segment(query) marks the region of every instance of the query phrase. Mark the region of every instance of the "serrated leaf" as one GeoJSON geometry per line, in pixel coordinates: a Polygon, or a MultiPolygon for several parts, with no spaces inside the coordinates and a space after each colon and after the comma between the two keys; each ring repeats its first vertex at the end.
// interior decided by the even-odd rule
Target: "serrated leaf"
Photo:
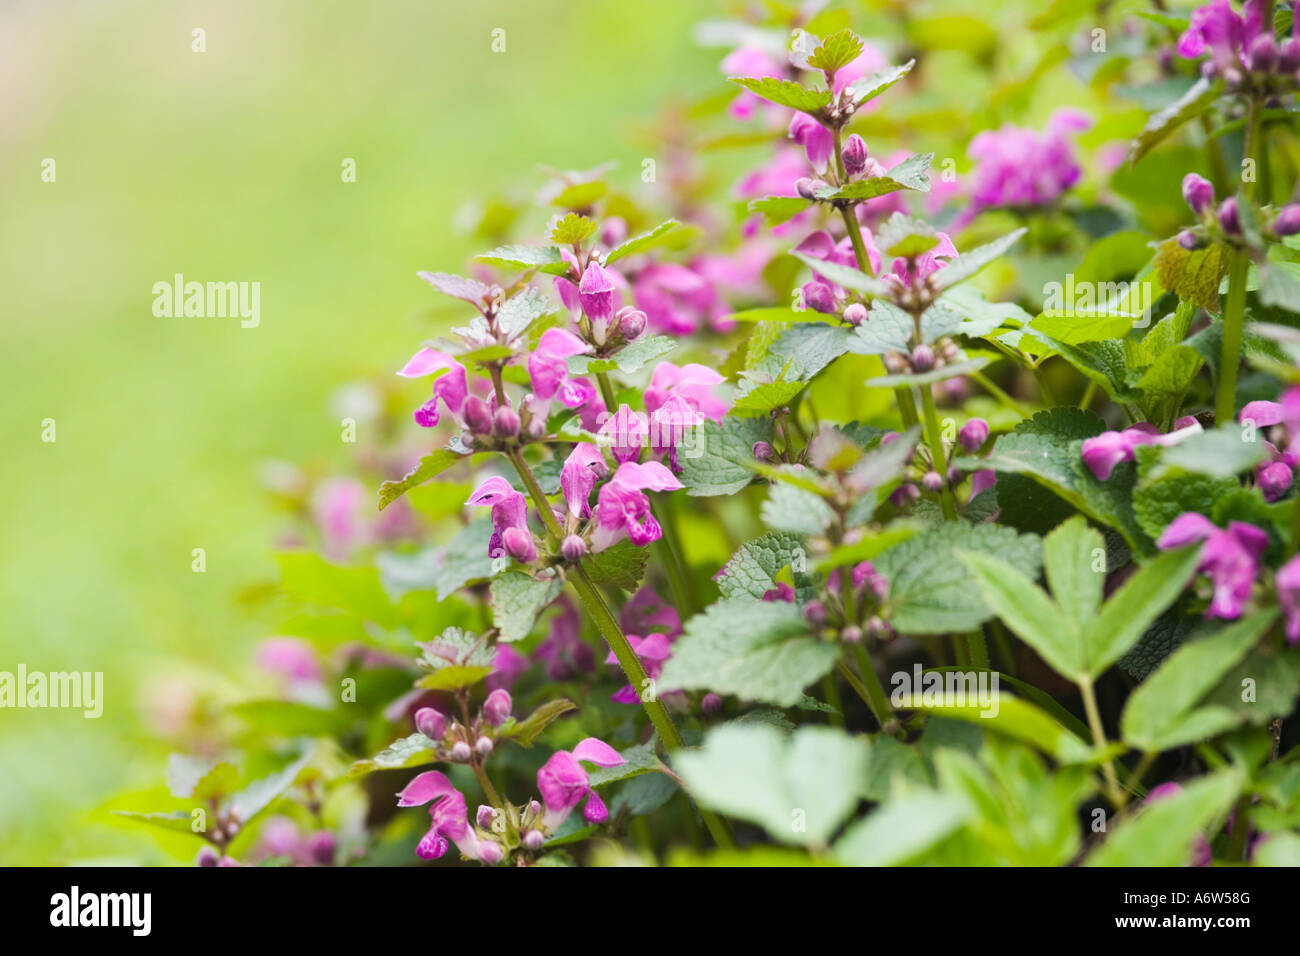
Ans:
{"type": "Polygon", "coordinates": [[[773,436],[772,421],[766,418],[743,418],[728,416],[720,422],[706,421],[698,430],[698,446],[692,455],[679,455],[680,472],[678,476],[690,496],[732,495],[750,484],[755,479],[753,445],[760,441],[771,442],[773,436]]]}
{"type": "Polygon", "coordinates": [[[583,566],[598,585],[616,587],[629,592],[637,590],[644,575],[649,553],[648,548],[635,546],[630,541],[624,540],[602,551],[592,554],[584,560],[583,566]]]}
{"type": "Polygon", "coordinates": [[[800,197],[769,196],[749,201],[748,209],[752,212],[764,215],[766,226],[773,227],[783,224],[811,207],[811,202],[800,197]]]}
{"type": "Polygon", "coordinates": [[[429,480],[463,460],[464,456],[443,448],[421,458],[418,464],[401,479],[382,483],[379,489],[379,507],[381,511],[408,490],[429,480]]]}
{"type": "Polygon", "coordinates": [[[1223,83],[1219,80],[1212,81],[1201,77],[1180,97],[1169,106],[1153,115],[1130,144],[1129,162],[1134,164],[1156,145],[1166,138],[1182,125],[1206,111],[1220,95],[1223,83]]]}
{"type": "Polygon", "coordinates": [[[244,826],[270,805],[290,787],[294,784],[298,776],[311,760],[312,755],[310,751],[303,754],[280,770],[254,781],[230,798],[230,807],[244,826]]]}
{"type": "Polygon", "coordinates": [[[529,574],[512,570],[508,570],[494,577],[490,586],[490,600],[494,623],[499,632],[499,640],[507,643],[517,641],[527,637],[536,621],[537,615],[559,595],[563,585],[559,576],[548,580],[538,580],[529,574]]]}
{"type": "Polygon", "coordinates": [[[1137,816],[1121,823],[1085,861],[1086,866],[1148,867],[1189,865],[1194,855],[1196,837],[1204,834],[1211,823],[1226,816],[1244,781],[1240,770],[1229,769],[1199,779],[1186,785],[1182,791],[1148,804],[1137,816]]]}
{"type": "Polygon", "coordinates": [[[193,820],[190,813],[182,810],[167,812],[144,812],[113,810],[112,815],[130,821],[164,829],[172,832],[193,833],[193,820]]]}
{"type": "Polygon", "coordinates": [[[832,73],[851,63],[863,52],[863,41],[851,30],[846,28],[828,36],[816,48],[808,59],[807,64],[809,68],[832,73]]]}
{"type": "Polygon", "coordinates": [[[401,769],[427,764],[436,761],[436,743],[421,733],[415,733],[396,741],[371,758],[355,761],[348,771],[348,777],[353,778],[363,776],[378,770],[401,769]]]}
{"type": "Polygon", "coordinates": [[[792,567],[796,574],[802,574],[806,553],[801,540],[794,534],[771,532],[743,544],[717,574],[715,579],[724,598],[747,596],[759,598],[777,586],[776,576],[783,568],[792,567]]]}
{"type": "Polygon", "coordinates": [[[484,516],[475,519],[457,533],[453,538],[438,554],[435,576],[438,600],[442,601],[470,582],[491,577],[493,570],[493,562],[488,552],[492,529],[491,518],[484,516]]]}
{"type": "MultiPolygon", "coordinates": [[[[1207,727],[1194,728],[1192,737],[1187,734],[1186,721],[1198,702],[1216,685],[1223,676],[1254,647],[1276,617],[1276,611],[1258,613],[1229,625],[1214,635],[1184,644],[1132,692],[1124,708],[1120,728],[1125,742],[1144,751],[1155,752],[1195,742],[1209,736],[1207,727]]],[[[1239,721],[1235,714],[1223,708],[1201,708],[1203,722],[1207,710],[1217,711],[1227,719],[1218,729],[1227,729],[1239,721]]]]}
{"type": "Polygon", "coordinates": [[[901,65],[892,67],[872,75],[864,80],[855,81],[853,85],[856,96],[855,104],[858,108],[880,95],[900,81],[911,71],[916,61],[912,59],[901,65]]]}
{"type": "Polygon", "coordinates": [[[819,494],[788,484],[773,484],[761,508],[761,518],[765,525],[775,530],[806,535],[822,534],[834,522],[835,515],[829,504],[819,494]]]}
{"type": "Polygon", "coordinates": [[[1093,618],[1101,604],[1105,572],[1105,551],[1103,537],[1090,527],[1082,516],[1075,516],[1062,524],[1044,538],[1043,547],[1046,578],[1052,594],[1067,619],[1084,624],[1093,618]]]}
{"type": "MultiPolygon", "coordinates": [[[[598,229],[597,223],[587,217],[574,212],[569,212],[555,221],[549,236],[550,241],[562,246],[568,246],[580,244],[595,235],[598,229]]],[[[570,198],[559,205],[588,205],[584,202],[574,203],[570,198]]]]}
{"type": "Polygon", "coordinates": [[[785,844],[821,846],[827,843],[864,794],[870,751],[866,737],[854,737],[832,727],[804,726],[790,736],[773,727],[757,724],[727,724],[709,731],[700,749],[682,751],[675,759],[675,767],[697,802],[728,816],[752,822],[785,844]]]}
{"type": "Polygon", "coordinates": [[[472,665],[453,665],[440,668],[422,676],[415,683],[417,687],[429,690],[457,691],[470,687],[486,678],[491,672],[491,667],[472,665]]]}
{"type": "Polygon", "coordinates": [[[884,616],[899,632],[907,634],[931,634],[970,631],[991,617],[991,612],[981,597],[970,574],[958,557],[958,552],[975,552],[998,555],[1024,576],[1036,577],[1041,564],[1041,546],[1038,538],[1032,535],[1021,535],[1011,528],[988,524],[973,525],[964,522],[943,525],[919,535],[882,553],[874,562],[876,569],[889,581],[884,616]]]}
{"type": "Polygon", "coordinates": [[[864,201],[902,190],[929,192],[931,186],[928,174],[934,153],[915,154],[892,167],[885,174],[853,181],[839,187],[829,187],[816,190],[814,194],[817,199],[823,201],[864,201]]]}
{"type": "Polygon", "coordinates": [[[677,220],[669,219],[647,232],[628,239],[611,249],[605,258],[606,264],[610,264],[628,256],[637,254],[660,245],[662,240],[680,224],[677,220]]]}
{"type": "Polygon", "coordinates": [[[1027,228],[1021,227],[993,241],[978,247],[968,252],[960,254],[934,273],[932,277],[939,290],[948,289],[972,277],[989,264],[1001,256],[1027,232],[1027,228]]]}
{"type": "Polygon", "coordinates": [[[808,89],[793,81],[772,77],[755,78],[751,77],[730,77],[729,79],[758,96],[781,106],[813,114],[820,112],[831,103],[831,93],[826,90],[816,90],[808,89]]]}
{"type": "Polygon", "coordinates": [[[559,275],[566,273],[569,268],[568,263],[562,258],[560,249],[554,246],[537,247],[521,245],[506,245],[476,256],[477,261],[499,268],[516,271],[525,271],[538,270],[544,273],[559,275]]]}
{"type": "Polygon", "coordinates": [[[767,602],[744,597],[721,601],[687,621],[683,635],[675,643],[672,657],[666,663],[657,684],[661,692],[678,689],[706,690],[783,707],[793,706],[799,701],[806,687],[829,672],[840,655],[839,647],[811,637],[799,606],[785,602],[767,602]]]}
{"type": "Polygon", "coordinates": [[[607,359],[584,355],[573,356],[568,359],[569,372],[573,375],[585,375],[611,371],[616,369],[626,374],[633,374],[650,362],[672,351],[679,344],[671,337],[660,335],[651,335],[635,340],[607,359]]]}
{"type": "Polygon", "coordinates": [[[879,280],[871,277],[857,269],[834,262],[824,260],[792,250],[791,254],[815,272],[837,285],[875,297],[888,297],[890,293],[890,286],[879,280]]]}
{"type": "Polygon", "coordinates": [[[480,281],[448,273],[423,271],[416,274],[422,279],[444,294],[476,305],[481,306],[489,290],[488,286],[480,281]]]}
{"type": "Polygon", "coordinates": [[[539,735],[553,722],[563,716],[576,710],[576,704],[566,698],[546,702],[540,706],[521,722],[507,724],[500,732],[502,736],[507,737],[525,747],[530,747],[539,735]]]}
{"type": "Polygon", "coordinates": [[[1213,242],[1197,250],[1184,250],[1175,236],[1158,245],[1154,263],[1157,278],[1163,288],[1177,294],[1180,298],[1191,301],[1211,312],[1219,313],[1219,289],[1221,280],[1227,271],[1230,257],[1225,248],[1213,242]]]}

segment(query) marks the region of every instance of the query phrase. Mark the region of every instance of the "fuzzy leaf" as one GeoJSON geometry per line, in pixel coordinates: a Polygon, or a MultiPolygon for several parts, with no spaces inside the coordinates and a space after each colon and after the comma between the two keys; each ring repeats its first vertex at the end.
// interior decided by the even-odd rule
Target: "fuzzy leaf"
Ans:
{"type": "Polygon", "coordinates": [[[499,631],[499,640],[506,642],[518,641],[528,636],[539,613],[557,597],[562,588],[562,581],[557,577],[543,581],[521,571],[508,570],[494,577],[490,586],[491,604],[494,622],[499,631]]]}

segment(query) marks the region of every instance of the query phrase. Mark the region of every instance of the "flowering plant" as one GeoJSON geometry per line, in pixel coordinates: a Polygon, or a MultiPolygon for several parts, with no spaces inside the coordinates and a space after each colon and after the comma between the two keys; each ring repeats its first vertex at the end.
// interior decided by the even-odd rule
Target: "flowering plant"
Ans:
{"type": "MultiPolygon", "coordinates": [[[[283,554],[279,589],[292,608],[261,658],[278,689],[237,709],[253,732],[172,762],[173,794],[211,813],[202,863],[431,860],[517,866],[627,860],[1058,865],[1300,861],[1300,799],[1294,709],[1300,686],[1300,517],[1293,481],[1300,418],[1300,207],[1295,198],[1294,112],[1300,65],[1291,4],[1215,0],[1186,16],[1113,14],[1124,43],[1079,98],[1103,102],[1123,76],[1156,106],[1135,123],[1056,103],[1028,126],[1019,114],[1047,60],[969,115],[965,100],[922,122],[947,85],[936,50],[858,36],[843,10],[710,26],[733,90],[677,130],[667,187],[632,196],[608,170],[556,175],[526,235],[483,223],[491,247],[462,272],[419,273],[464,319],[393,369],[422,388],[375,386],[389,443],[366,448],[357,472],[378,487],[378,511],[358,499],[357,478],[280,483],[321,548],[283,554]],[[710,204],[700,155],[728,139],[762,151],[723,202],[710,204]],[[931,128],[952,122],[964,159],[934,159],[953,144],[931,128]]],[[[1072,34],[1071,69],[1086,74],[1088,56],[1083,34],[1072,34]]],[[[151,821],[189,826],[182,809],[151,821]]]]}

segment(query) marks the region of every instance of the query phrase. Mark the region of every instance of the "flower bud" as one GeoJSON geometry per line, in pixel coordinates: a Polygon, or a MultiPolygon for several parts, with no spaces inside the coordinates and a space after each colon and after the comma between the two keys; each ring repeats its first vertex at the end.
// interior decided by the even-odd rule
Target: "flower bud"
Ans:
{"type": "Polygon", "coordinates": [[[834,294],[829,286],[823,283],[811,280],[802,287],[802,293],[804,304],[810,309],[823,314],[833,314],[837,311],[834,294]]]}
{"type": "Polygon", "coordinates": [[[717,713],[722,709],[723,703],[723,699],[720,695],[710,692],[705,694],[701,702],[701,708],[704,714],[709,715],[713,715],[717,713]]]}
{"type": "Polygon", "coordinates": [[[861,642],[863,635],[861,628],[856,625],[850,625],[842,630],[840,634],[841,641],[848,644],[857,644],[861,642]]]}
{"type": "Polygon", "coordinates": [[[576,534],[570,534],[563,541],[561,547],[561,551],[565,559],[574,564],[587,554],[587,545],[583,538],[576,534]]]}
{"type": "Polygon", "coordinates": [[[467,763],[471,760],[472,754],[470,746],[466,741],[460,740],[455,743],[452,748],[450,754],[452,761],[459,763],[467,763]]]}
{"type": "Polygon", "coordinates": [[[916,372],[925,372],[931,370],[935,363],[935,353],[929,345],[923,343],[916,346],[912,351],[910,358],[911,369],[916,372]]]}
{"type": "Polygon", "coordinates": [[[643,334],[647,325],[647,317],[644,311],[626,305],[617,314],[620,330],[625,341],[630,342],[635,340],[643,334]]]}
{"type": "Polygon", "coordinates": [[[447,728],[445,717],[437,710],[431,707],[424,707],[417,710],[414,716],[415,725],[418,731],[433,740],[440,740],[445,737],[447,728]]]}
{"type": "Polygon", "coordinates": [[[1235,197],[1229,197],[1223,201],[1218,210],[1218,218],[1220,225],[1224,232],[1230,235],[1240,235],[1240,225],[1237,204],[1235,197]]]}
{"type": "Polygon", "coordinates": [[[852,134],[844,144],[842,154],[845,169],[851,179],[855,179],[861,176],[867,165],[868,153],[867,146],[859,134],[852,134]]]}
{"type": "Polygon", "coordinates": [[[628,234],[628,225],[622,217],[612,216],[607,219],[602,228],[601,239],[604,244],[612,247],[624,241],[628,234]]]}
{"type": "Polygon", "coordinates": [[[951,465],[947,470],[946,475],[947,481],[950,486],[956,486],[962,481],[964,474],[961,469],[951,465]]]}
{"type": "Polygon", "coordinates": [[[1192,230],[1183,230],[1178,233],[1177,239],[1180,246],[1184,249],[1189,251],[1193,251],[1199,248],[1204,244],[1201,238],[1192,230]]]}
{"type": "Polygon", "coordinates": [[[483,840],[478,842],[477,854],[480,861],[488,865],[494,865],[501,862],[504,857],[505,852],[501,844],[493,840],[483,840]]]}
{"type": "Polygon", "coordinates": [[[1300,68],[1300,38],[1293,36],[1285,40],[1280,47],[1279,56],[1279,70],[1285,73],[1293,73],[1300,68]]]}
{"type": "Polygon", "coordinates": [[[502,543],[507,554],[519,562],[526,564],[536,560],[538,555],[532,535],[528,530],[512,527],[502,532],[502,543]]]}
{"type": "Polygon", "coordinates": [[[512,699],[510,693],[503,688],[497,688],[488,695],[483,706],[483,715],[488,724],[494,727],[501,727],[512,715],[512,699]]]}
{"type": "Polygon", "coordinates": [[[931,470],[922,477],[922,486],[929,492],[936,493],[942,490],[944,486],[944,479],[937,471],[931,470]]]}
{"type": "Polygon", "coordinates": [[[487,403],[477,396],[471,395],[466,398],[462,407],[461,416],[468,430],[475,434],[485,434],[491,431],[493,422],[492,413],[487,403]]]}
{"type": "Polygon", "coordinates": [[[487,757],[493,752],[494,746],[492,739],[486,736],[482,736],[477,741],[475,745],[475,749],[478,754],[483,757],[487,757]]]}
{"type": "Polygon", "coordinates": [[[584,313],[596,324],[606,325],[614,315],[614,285],[605,269],[598,263],[594,261],[588,264],[579,283],[579,299],[584,313]]]}
{"type": "Polygon", "coordinates": [[[755,459],[759,461],[767,461],[772,460],[775,456],[775,450],[771,444],[761,440],[754,443],[752,447],[752,452],[755,459]]]}
{"type": "Polygon", "coordinates": [[[308,854],[315,863],[322,866],[331,865],[334,861],[337,848],[337,841],[333,833],[327,830],[317,831],[308,841],[306,848],[308,854]]]}
{"type": "Polygon", "coordinates": [[[1278,60],[1278,50],[1270,31],[1256,37],[1250,45],[1247,55],[1247,60],[1251,69],[1260,72],[1270,72],[1278,60]]]}
{"type": "Polygon", "coordinates": [[[916,484],[909,482],[904,482],[890,494],[889,499],[890,503],[899,508],[903,508],[908,504],[917,500],[920,496],[920,490],[916,484]]]}
{"type": "Polygon", "coordinates": [[[1292,483],[1292,475],[1291,468],[1285,463],[1281,461],[1276,461],[1265,465],[1259,469],[1256,475],[1256,482],[1268,502],[1276,501],[1285,495],[1292,483]]]}
{"type": "Polygon", "coordinates": [[[849,323],[856,326],[866,321],[868,316],[868,312],[865,306],[861,303],[851,303],[845,309],[843,315],[844,320],[849,323]]]}
{"type": "Polygon", "coordinates": [[[524,847],[530,851],[535,852],[539,851],[544,844],[545,840],[544,834],[538,830],[534,829],[528,831],[523,835],[522,842],[524,847]]]}
{"type": "Polygon", "coordinates": [[[1300,233],[1300,203],[1294,203],[1285,206],[1280,210],[1273,223],[1273,232],[1280,237],[1300,233]]]}
{"type": "Polygon", "coordinates": [[[1195,173],[1187,173],[1182,182],[1182,193],[1183,197],[1193,212],[1199,215],[1215,201],[1213,185],[1205,178],[1195,173]]]}
{"type": "Polygon", "coordinates": [[[498,407],[493,417],[492,431],[499,437],[506,438],[513,438],[518,434],[520,426],[520,417],[508,404],[498,407]]]}
{"type": "Polygon", "coordinates": [[[882,640],[893,636],[893,629],[878,615],[874,615],[867,621],[867,632],[874,638],[878,640],[882,640]]]}
{"type": "Polygon", "coordinates": [[[803,612],[805,619],[810,623],[816,625],[824,623],[827,617],[827,610],[823,602],[819,600],[812,600],[804,605],[803,612]]]}
{"type": "Polygon", "coordinates": [[[496,815],[496,810],[492,806],[480,804],[477,809],[476,814],[476,824],[479,828],[490,831],[496,815]]]}
{"type": "Polygon", "coordinates": [[[983,445],[989,436],[989,427],[987,421],[981,418],[972,418],[966,422],[958,432],[958,441],[962,448],[970,453],[977,452],[983,445]]]}
{"type": "Polygon", "coordinates": [[[808,177],[801,177],[795,181],[795,188],[798,195],[809,200],[813,199],[813,188],[814,180],[808,177]]]}
{"type": "Polygon", "coordinates": [[[219,855],[213,847],[206,845],[199,850],[196,859],[196,865],[200,867],[215,867],[218,865],[219,855]]]}

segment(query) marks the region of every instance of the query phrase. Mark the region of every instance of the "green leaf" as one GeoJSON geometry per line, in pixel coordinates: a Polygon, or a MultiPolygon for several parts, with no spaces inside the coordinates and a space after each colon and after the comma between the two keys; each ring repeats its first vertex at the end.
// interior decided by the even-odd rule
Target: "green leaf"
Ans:
{"type": "Polygon", "coordinates": [[[1230,478],[1253,468],[1264,461],[1267,455],[1263,441],[1247,440],[1248,432],[1234,422],[1221,427],[1195,434],[1164,450],[1160,458],[1161,469],[1152,469],[1153,479],[1162,476],[1172,467],[1217,478],[1230,478]]]}
{"type": "Polygon", "coordinates": [[[742,545],[715,577],[723,598],[747,596],[759,599],[768,591],[776,587],[776,574],[786,567],[791,567],[799,575],[803,574],[806,552],[800,539],[790,533],[770,532],[742,545]]]}
{"type": "Polygon", "coordinates": [[[378,569],[372,566],[345,567],[332,564],[317,555],[306,552],[285,552],[276,556],[281,572],[280,587],[291,596],[305,602],[325,607],[337,608],[388,628],[396,627],[398,621],[396,611],[382,585],[378,569]]]}
{"type": "Polygon", "coordinates": [[[493,562],[488,553],[488,545],[492,532],[492,523],[489,517],[483,516],[475,519],[455,535],[451,541],[439,552],[437,570],[435,575],[438,600],[442,601],[470,582],[491,577],[493,570],[493,562]]]}
{"type": "Polygon", "coordinates": [[[1061,609],[1032,579],[1003,561],[991,556],[971,553],[959,555],[972,575],[985,604],[1022,640],[1029,645],[1051,666],[1060,673],[1073,679],[1085,667],[1078,623],[1066,618],[1061,609]]]}
{"type": "Polygon", "coordinates": [[[243,826],[247,826],[249,822],[270,805],[290,787],[294,784],[298,776],[311,760],[312,754],[308,751],[278,771],[254,781],[231,797],[230,804],[232,812],[236,813],[243,826]]]}
{"type": "Polygon", "coordinates": [[[1156,145],[1181,126],[1208,110],[1223,90],[1220,79],[1213,82],[1201,77],[1175,102],[1152,116],[1130,145],[1129,162],[1134,164],[1156,145]]]}
{"type": "Polygon", "coordinates": [[[988,356],[979,356],[975,358],[940,366],[924,373],[908,373],[879,376],[867,379],[864,384],[869,387],[890,388],[917,386],[926,386],[950,379],[970,374],[988,365],[991,360],[988,356]]]}
{"type": "Polygon", "coordinates": [[[643,337],[632,342],[608,358],[602,358],[584,355],[572,356],[567,360],[570,373],[574,375],[585,375],[611,371],[616,369],[626,374],[631,374],[638,371],[651,361],[669,353],[677,346],[677,341],[667,336],[654,335],[643,337]]]}
{"type": "Polygon", "coordinates": [[[422,676],[415,682],[417,687],[430,690],[458,691],[472,686],[487,677],[491,672],[491,667],[474,665],[449,665],[438,669],[422,676]]]}
{"type": "Polygon", "coordinates": [[[959,796],[933,792],[912,793],[882,806],[865,819],[854,824],[834,846],[835,857],[844,864],[856,866],[887,866],[903,864],[925,852],[963,827],[973,815],[969,802],[959,796]]]}
{"type": "Polygon", "coordinates": [[[509,722],[499,730],[499,734],[529,748],[539,735],[554,721],[567,714],[577,710],[576,704],[566,698],[546,702],[540,706],[521,722],[509,722]]]}
{"type": "Polygon", "coordinates": [[[933,278],[940,290],[948,289],[972,277],[993,261],[1001,256],[1026,233],[1027,229],[1022,227],[993,241],[961,254],[933,274],[933,278]]]}
{"type": "Polygon", "coordinates": [[[1144,751],[1155,752],[1202,740],[1211,735],[1202,721],[1222,719],[1221,731],[1238,723],[1238,716],[1226,708],[1200,708],[1196,727],[1186,725],[1196,705],[1219,681],[1223,676],[1255,646],[1276,617],[1276,611],[1266,611],[1233,623],[1211,636],[1183,644],[1152,674],[1131,693],[1124,709],[1120,725],[1123,741],[1144,751]]]}
{"type": "Polygon", "coordinates": [[[857,98],[855,102],[858,108],[880,95],[901,80],[911,71],[916,61],[912,59],[901,65],[892,67],[877,73],[863,80],[855,81],[853,85],[857,98]]]}
{"type": "Polygon", "coordinates": [[[766,225],[770,227],[781,225],[812,206],[811,202],[801,197],[771,196],[753,200],[748,203],[748,209],[752,212],[764,215],[766,225]]]}
{"type": "Polygon", "coordinates": [[[906,634],[932,634],[970,631],[992,616],[969,573],[958,557],[959,552],[998,554],[1022,575],[1037,575],[1041,561],[1041,546],[1038,538],[1032,535],[1022,535],[1010,528],[989,524],[973,525],[962,522],[942,525],[883,552],[874,563],[889,583],[889,592],[885,604],[885,617],[899,631],[906,634]]]}
{"type": "MultiPolygon", "coordinates": [[[[1091,747],[1051,716],[1035,705],[999,691],[996,704],[986,708],[981,702],[968,696],[965,702],[960,704],[940,696],[938,700],[928,701],[925,693],[914,693],[909,699],[896,688],[890,700],[896,709],[923,711],[938,716],[965,721],[990,731],[1030,744],[1061,762],[1084,762],[1091,756],[1091,747]]],[[[958,673],[959,678],[966,675],[958,673]]]]}
{"type": "Polygon", "coordinates": [[[884,174],[853,181],[839,187],[818,188],[814,193],[815,198],[822,201],[866,201],[901,190],[928,192],[931,187],[928,175],[930,165],[933,159],[933,153],[915,154],[892,167],[884,174]]]}
{"type": "Polygon", "coordinates": [[[778,531],[810,535],[823,533],[835,519],[835,514],[829,504],[818,494],[789,484],[777,483],[770,488],[767,500],[762,503],[761,517],[764,524],[778,531]]]}
{"type": "Polygon", "coordinates": [[[793,250],[790,254],[814,271],[836,285],[874,297],[888,298],[890,294],[890,286],[879,280],[871,277],[859,270],[839,263],[824,260],[793,250]]]}
{"type": "Polygon", "coordinates": [[[757,78],[747,77],[730,77],[729,79],[758,96],[782,106],[809,113],[816,114],[831,103],[831,93],[826,90],[810,90],[793,81],[770,77],[757,78]]]}
{"type": "Polygon", "coordinates": [[[556,246],[534,247],[519,245],[506,245],[475,257],[477,261],[507,270],[524,271],[539,270],[544,273],[560,275],[568,271],[568,263],[563,260],[560,250],[556,246]]]}
{"type": "Polygon", "coordinates": [[[1203,835],[1212,823],[1226,816],[1244,781],[1241,771],[1229,769],[1199,779],[1185,786],[1183,791],[1148,804],[1137,816],[1120,824],[1085,861],[1086,866],[1150,867],[1187,866],[1191,861],[1197,836],[1203,835]]]}
{"type": "MultiPolygon", "coordinates": [[[[555,221],[550,232],[550,241],[562,246],[569,246],[582,243],[594,235],[598,229],[597,223],[590,219],[577,213],[569,212],[555,221]]],[[[560,205],[572,205],[567,200],[560,205]]],[[[576,203],[581,206],[588,203],[576,203]]]]}
{"type": "Polygon", "coordinates": [[[783,707],[795,706],[806,687],[829,672],[840,655],[839,647],[810,637],[800,607],[788,602],[765,602],[747,597],[721,601],[689,620],[657,682],[660,692],[678,689],[706,690],[783,707]]]}
{"type": "Polygon", "coordinates": [[[638,254],[660,245],[666,236],[681,224],[676,220],[669,219],[647,232],[628,239],[614,247],[605,257],[606,264],[610,264],[628,256],[638,254]]]}
{"type": "Polygon", "coordinates": [[[1175,470],[1165,469],[1163,476],[1159,473],[1162,450],[1149,446],[1138,449],[1138,485],[1133,497],[1134,513],[1144,532],[1153,539],[1158,539],[1170,522],[1183,513],[1196,512],[1212,518],[1216,501],[1241,489],[1236,477],[1217,478],[1175,470]]]}
{"type": "Polygon", "coordinates": [[[1221,280],[1227,271],[1230,257],[1226,248],[1216,243],[1211,243],[1200,249],[1190,251],[1183,248],[1175,237],[1165,241],[1158,246],[1154,264],[1158,280],[1165,289],[1175,293],[1182,299],[1191,301],[1211,312],[1219,313],[1219,289],[1221,280]]]}
{"type": "Polygon", "coordinates": [[[650,549],[636,546],[626,539],[606,549],[590,555],[584,560],[583,565],[595,582],[602,586],[611,586],[630,592],[636,591],[644,575],[650,549]]]}
{"type": "Polygon", "coordinates": [[[229,709],[233,715],[245,721],[262,736],[331,736],[341,733],[350,725],[352,718],[341,712],[288,700],[249,700],[234,705],[229,709]]]}
{"type": "Polygon", "coordinates": [[[675,767],[696,801],[723,814],[757,824],[782,843],[818,847],[826,844],[863,797],[870,753],[867,738],[851,736],[835,728],[807,725],[789,736],[770,726],[755,724],[728,724],[710,730],[699,750],[685,750],[675,757],[675,767]]]}
{"type": "Polygon", "coordinates": [[[1054,598],[1067,619],[1082,623],[1090,621],[1101,605],[1105,570],[1105,549],[1103,537],[1090,527],[1082,516],[1074,516],[1044,538],[1043,544],[1046,578],[1054,598]]]}
{"type": "Polygon", "coordinates": [[[348,771],[348,777],[353,778],[363,776],[379,770],[400,769],[428,764],[436,761],[436,743],[421,733],[416,733],[397,740],[372,758],[355,761],[348,771]]]}
{"type": "Polygon", "coordinates": [[[442,472],[465,459],[465,457],[451,450],[437,450],[426,456],[422,457],[417,465],[400,480],[383,482],[379,489],[379,510],[381,511],[408,490],[433,478],[442,472]]]}
{"type": "Polygon", "coordinates": [[[499,640],[508,643],[517,641],[529,636],[538,614],[558,596],[564,584],[558,576],[547,580],[538,580],[529,574],[508,569],[492,579],[490,587],[490,600],[494,623],[499,632],[499,640]]]}
{"type": "Polygon", "coordinates": [[[742,417],[764,416],[779,408],[785,407],[808,386],[808,381],[800,379],[791,381],[779,378],[774,381],[766,382],[744,381],[739,389],[730,414],[742,417]]]}
{"type": "Polygon", "coordinates": [[[807,62],[809,68],[832,73],[851,63],[863,52],[863,41],[851,30],[846,28],[828,36],[813,52],[807,62]]]}
{"type": "MultiPolygon", "coordinates": [[[[187,799],[191,798],[200,782],[220,765],[209,758],[173,753],[168,756],[166,779],[169,792],[178,799],[187,799]]],[[[228,763],[219,766],[229,767],[228,763]]]]}
{"type": "Polygon", "coordinates": [[[193,825],[193,820],[190,813],[182,810],[167,812],[152,812],[148,813],[131,811],[113,810],[110,814],[130,821],[164,829],[169,831],[194,834],[193,825]]]}
{"type": "Polygon", "coordinates": [[[755,478],[753,445],[759,441],[772,442],[772,420],[764,418],[741,418],[728,416],[720,422],[706,421],[697,431],[699,443],[694,455],[679,454],[680,473],[678,477],[690,496],[733,495],[751,483],[755,478]]]}

